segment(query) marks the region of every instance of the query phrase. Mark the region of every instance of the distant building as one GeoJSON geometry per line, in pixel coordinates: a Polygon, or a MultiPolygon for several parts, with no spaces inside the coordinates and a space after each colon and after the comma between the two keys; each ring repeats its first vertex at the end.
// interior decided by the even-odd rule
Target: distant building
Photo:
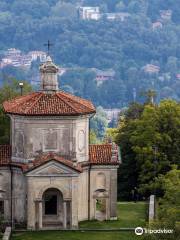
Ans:
{"type": "Polygon", "coordinates": [[[151,74],[155,74],[159,73],[160,69],[160,67],[156,65],[150,64],[148,64],[143,67],[144,72],[151,74]]]}
{"type": "Polygon", "coordinates": [[[153,31],[154,30],[159,29],[163,27],[163,24],[159,21],[157,21],[153,23],[152,26],[153,31]]]}
{"type": "Polygon", "coordinates": [[[117,13],[108,13],[104,14],[107,19],[110,20],[119,20],[123,22],[124,21],[129,17],[130,17],[130,14],[126,12],[121,12],[117,13]]]}
{"type": "Polygon", "coordinates": [[[28,56],[30,56],[32,61],[36,61],[39,57],[40,61],[41,62],[45,62],[47,57],[47,54],[45,52],[41,51],[30,51],[28,54],[28,56]]]}
{"type": "Polygon", "coordinates": [[[96,78],[97,84],[98,86],[102,84],[103,82],[111,80],[114,80],[115,75],[115,71],[113,69],[103,70],[96,69],[92,69],[95,73],[96,74],[96,78]]]}
{"type": "Polygon", "coordinates": [[[100,8],[98,7],[91,7],[87,6],[89,7],[80,7],[79,10],[79,15],[81,19],[86,20],[98,20],[104,17],[108,20],[116,20],[125,21],[130,15],[130,14],[126,12],[110,13],[100,13],[100,8]]]}
{"type": "Polygon", "coordinates": [[[11,48],[7,50],[4,55],[4,58],[2,58],[0,65],[1,68],[3,68],[9,65],[15,67],[29,68],[31,65],[32,61],[34,61],[38,59],[39,57],[40,61],[41,62],[45,62],[47,56],[45,52],[39,51],[32,51],[27,54],[23,54],[20,49],[11,48]]]}
{"type": "Polygon", "coordinates": [[[18,57],[21,55],[21,50],[13,48],[8,49],[5,53],[5,54],[7,58],[18,57]]]}
{"type": "Polygon", "coordinates": [[[121,109],[115,108],[113,109],[104,109],[104,111],[105,111],[109,122],[113,120],[113,118],[116,122],[118,120],[120,112],[121,112],[121,109]]]}
{"type": "Polygon", "coordinates": [[[79,14],[81,19],[86,20],[99,20],[101,17],[100,11],[99,7],[80,7],[79,10],[79,14]]]}
{"type": "Polygon", "coordinates": [[[171,20],[172,14],[172,10],[160,10],[160,15],[162,20],[167,20],[165,21],[169,20],[167,21],[171,20]]]}

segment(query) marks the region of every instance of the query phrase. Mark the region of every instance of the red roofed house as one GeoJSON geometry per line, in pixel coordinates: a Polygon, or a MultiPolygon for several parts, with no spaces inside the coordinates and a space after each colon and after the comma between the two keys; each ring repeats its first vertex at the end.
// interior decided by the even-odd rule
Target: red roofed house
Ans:
{"type": "Polygon", "coordinates": [[[65,92],[58,90],[58,79],[57,81],[58,68],[52,61],[48,56],[46,62],[40,66],[41,80],[42,85],[40,92],[35,92],[4,102],[3,105],[5,113],[8,114],[11,120],[11,145],[0,145],[0,211],[4,216],[5,220],[14,223],[27,223],[27,229],[56,229],[77,228],[79,221],[90,219],[116,219],[117,181],[117,169],[119,164],[118,157],[118,150],[116,144],[93,145],[89,145],[89,120],[95,113],[95,108],[90,101],[77,97],[65,92]]]}

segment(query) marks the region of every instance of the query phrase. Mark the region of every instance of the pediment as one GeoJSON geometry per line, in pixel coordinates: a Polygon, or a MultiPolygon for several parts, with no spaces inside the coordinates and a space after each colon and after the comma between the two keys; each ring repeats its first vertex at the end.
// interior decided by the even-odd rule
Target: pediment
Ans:
{"type": "Polygon", "coordinates": [[[40,166],[33,169],[26,174],[26,176],[60,176],[78,176],[78,172],[75,170],[65,165],[54,160],[47,162],[40,166]]]}

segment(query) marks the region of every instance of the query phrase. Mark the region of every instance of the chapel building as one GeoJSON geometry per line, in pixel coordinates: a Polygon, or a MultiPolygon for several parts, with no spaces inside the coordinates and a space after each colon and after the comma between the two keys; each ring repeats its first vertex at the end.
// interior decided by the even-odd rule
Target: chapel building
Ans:
{"type": "Polygon", "coordinates": [[[116,206],[117,198],[117,170],[119,165],[118,152],[117,146],[113,143],[97,145],[89,145],[89,120],[96,112],[95,108],[91,102],[58,89],[58,68],[49,56],[45,63],[40,66],[41,84],[41,90],[21,96],[3,103],[4,112],[10,117],[11,125],[10,145],[0,145],[0,212],[3,216],[5,221],[14,224],[26,224],[28,229],[72,229],[77,228],[80,221],[93,219],[106,220],[113,220],[117,218],[116,206]]]}

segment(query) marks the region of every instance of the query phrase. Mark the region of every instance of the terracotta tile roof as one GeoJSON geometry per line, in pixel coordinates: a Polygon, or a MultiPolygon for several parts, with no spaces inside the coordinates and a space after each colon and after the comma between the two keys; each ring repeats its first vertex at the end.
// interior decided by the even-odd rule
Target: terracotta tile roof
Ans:
{"type": "Polygon", "coordinates": [[[27,95],[18,97],[14,99],[7,101],[4,102],[3,105],[5,112],[8,113],[20,115],[27,115],[31,116],[40,115],[57,115],[63,116],[87,114],[91,113],[95,113],[95,108],[91,102],[89,101],[62,91],[60,91],[50,94],[42,92],[37,92],[31,93],[27,95]]]}
{"type": "MultiPolygon", "coordinates": [[[[117,145],[111,144],[98,144],[96,145],[90,145],[89,148],[89,160],[91,164],[96,165],[119,165],[118,154],[118,149],[117,145]]],[[[80,172],[82,172],[82,168],[80,164],[76,166],[74,166],[73,162],[57,155],[57,154],[51,152],[49,153],[42,154],[35,158],[35,159],[31,165],[18,163],[12,162],[11,163],[13,165],[21,167],[24,171],[31,170],[51,160],[55,160],[67,166],[80,172]]],[[[10,163],[11,156],[11,146],[9,145],[0,145],[0,165],[5,165],[10,163]]]]}
{"type": "Polygon", "coordinates": [[[28,171],[30,171],[52,160],[58,161],[59,162],[66,166],[67,166],[79,172],[82,172],[82,169],[80,165],[78,164],[75,166],[72,161],[65,159],[62,157],[61,157],[54,153],[50,152],[51,153],[47,153],[39,155],[33,162],[33,165],[29,167],[28,171]]]}
{"type": "Polygon", "coordinates": [[[0,166],[8,165],[20,167],[24,170],[27,169],[27,164],[18,163],[14,162],[11,161],[11,146],[9,145],[0,145],[0,166]]]}
{"type": "Polygon", "coordinates": [[[10,162],[11,156],[11,146],[9,145],[0,145],[0,165],[7,164],[10,162]]]}
{"type": "Polygon", "coordinates": [[[89,160],[91,164],[100,165],[117,165],[119,164],[118,155],[118,149],[117,145],[113,144],[97,144],[93,145],[90,145],[89,148],[89,160]]]}

